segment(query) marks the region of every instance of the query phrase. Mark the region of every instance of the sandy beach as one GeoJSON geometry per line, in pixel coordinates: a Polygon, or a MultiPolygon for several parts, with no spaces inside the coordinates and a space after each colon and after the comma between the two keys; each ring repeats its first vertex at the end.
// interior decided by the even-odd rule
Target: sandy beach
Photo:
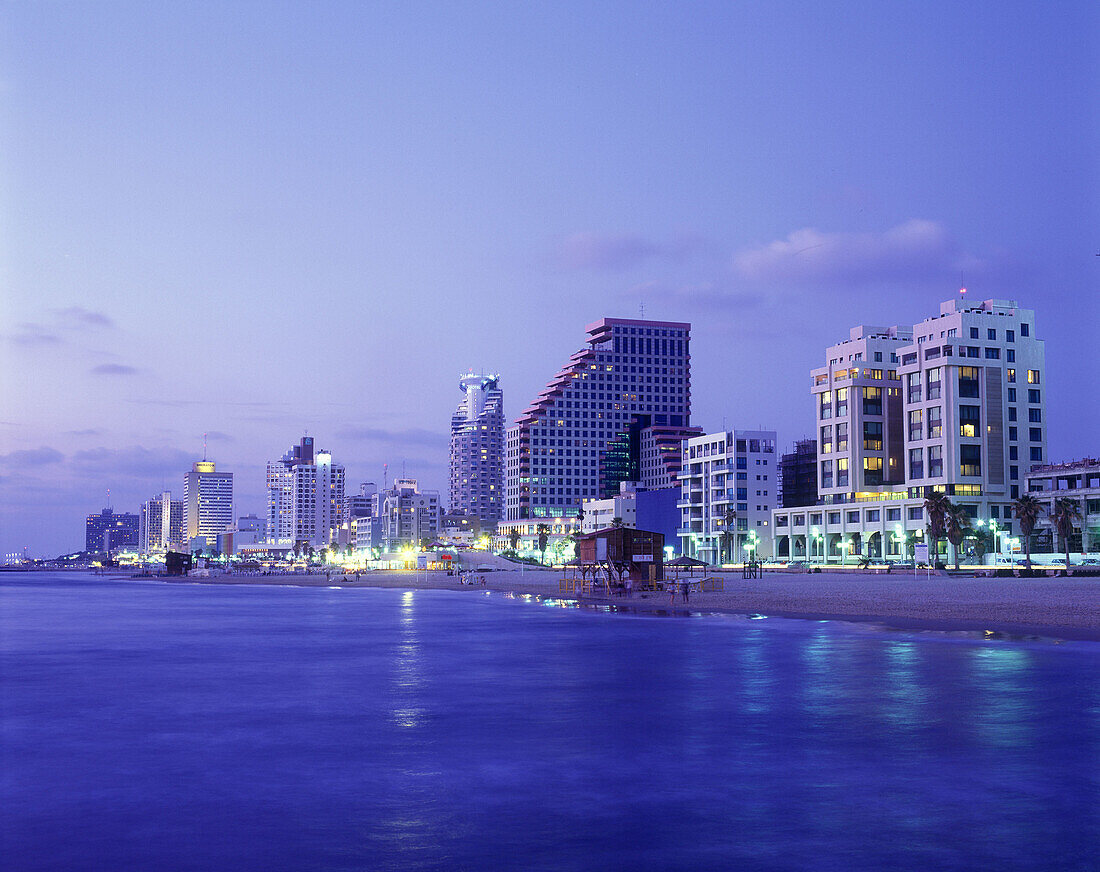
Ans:
{"type": "MultiPolygon", "coordinates": [[[[653,612],[682,611],[764,615],[774,617],[874,622],[901,629],[932,629],[948,631],[976,631],[1100,641],[1100,577],[1024,579],[834,573],[815,574],[767,574],[757,579],[743,579],[739,573],[725,574],[724,590],[692,593],[686,606],[678,592],[671,607],[667,592],[636,593],[631,597],[581,596],[581,602],[622,606],[653,612]]],[[[256,575],[230,575],[182,579],[178,581],[220,584],[265,584],[415,589],[488,590],[557,597],[562,573],[545,570],[484,572],[485,586],[466,586],[444,572],[380,571],[363,573],[359,578],[320,574],[256,575]]]]}

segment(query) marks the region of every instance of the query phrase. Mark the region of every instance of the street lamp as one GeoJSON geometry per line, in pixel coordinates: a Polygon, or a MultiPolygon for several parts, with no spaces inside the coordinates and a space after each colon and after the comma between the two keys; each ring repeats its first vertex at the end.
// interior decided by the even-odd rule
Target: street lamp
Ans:
{"type": "Polygon", "coordinates": [[[852,544],[850,539],[844,538],[841,543],[842,545],[842,565],[846,565],[846,558],[850,552],[851,544],[852,544]]]}
{"type": "Polygon", "coordinates": [[[904,558],[905,554],[905,546],[907,539],[905,531],[901,524],[896,524],[894,532],[892,536],[893,541],[898,544],[898,553],[900,558],[904,558]]]}
{"type": "Polygon", "coordinates": [[[820,529],[816,526],[811,528],[811,536],[812,540],[817,541],[819,544],[821,562],[823,565],[825,561],[824,548],[824,536],[820,533],[820,529]]]}

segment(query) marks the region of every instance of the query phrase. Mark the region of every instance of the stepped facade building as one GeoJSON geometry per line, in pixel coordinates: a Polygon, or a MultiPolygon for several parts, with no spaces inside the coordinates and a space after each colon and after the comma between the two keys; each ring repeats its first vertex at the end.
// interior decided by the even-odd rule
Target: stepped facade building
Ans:
{"type": "Polygon", "coordinates": [[[567,535],[574,527],[583,501],[597,498],[611,486],[600,478],[610,444],[640,420],[655,428],[684,428],[690,425],[690,327],[689,323],[606,318],[587,326],[585,346],[575,352],[508,429],[505,447],[505,533],[513,529],[528,537],[540,523],[549,525],[553,535],[567,535]]]}

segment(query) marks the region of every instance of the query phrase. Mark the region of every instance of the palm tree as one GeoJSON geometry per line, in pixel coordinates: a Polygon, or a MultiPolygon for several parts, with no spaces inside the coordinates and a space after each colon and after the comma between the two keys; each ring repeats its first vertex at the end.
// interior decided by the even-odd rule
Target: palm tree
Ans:
{"type": "Polygon", "coordinates": [[[1066,560],[1066,568],[1068,572],[1070,564],[1070,538],[1073,534],[1075,527],[1075,522],[1081,518],[1080,508],[1076,502],[1069,498],[1059,498],[1054,501],[1050,514],[1051,520],[1057,531],[1062,537],[1066,560]]]}
{"type": "Polygon", "coordinates": [[[1021,533],[1023,537],[1026,557],[1026,567],[1029,573],[1032,567],[1030,554],[1031,548],[1031,536],[1037,522],[1043,511],[1042,504],[1032,495],[1025,493],[1016,500],[1013,505],[1013,513],[1019,523],[1021,533]]]}
{"type": "Polygon", "coordinates": [[[622,517],[616,516],[611,519],[610,526],[615,529],[623,527],[624,523],[622,517]]]}
{"type": "Polygon", "coordinates": [[[539,524],[536,529],[538,540],[538,548],[542,555],[542,562],[545,563],[545,554],[548,542],[550,531],[550,527],[545,524],[539,524]]]}
{"type": "Polygon", "coordinates": [[[733,549],[737,514],[735,510],[727,504],[726,510],[722,519],[723,527],[722,538],[726,547],[727,562],[732,563],[734,559],[733,549]]]}
{"type": "Polygon", "coordinates": [[[517,528],[513,527],[509,532],[508,536],[511,549],[514,553],[517,551],[520,538],[520,534],[517,528]]]}
{"type": "Polygon", "coordinates": [[[924,508],[928,516],[928,528],[932,552],[931,559],[933,567],[938,557],[938,542],[944,535],[947,516],[952,504],[946,494],[940,491],[933,491],[925,498],[924,508]]]}
{"type": "Polygon", "coordinates": [[[953,545],[954,561],[954,570],[959,570],[959,551],[966,534],[972,527],[971,519],[968,513],[960,506],[948,502],[949,508],[945,518],[945,530],[948,541],[953,545]]]}

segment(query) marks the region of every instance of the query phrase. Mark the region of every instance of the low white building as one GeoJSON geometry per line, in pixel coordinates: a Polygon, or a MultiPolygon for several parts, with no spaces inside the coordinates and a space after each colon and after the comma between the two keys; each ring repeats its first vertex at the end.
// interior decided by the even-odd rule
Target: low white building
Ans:
{"type": "Polygon", "coordinates": [[[766,558],[772,555],[771,521],[778,488],[778,465],[776,453],[776,432],[769,430],[730,430],[694,437],[684,441],[682,468],[680,475],[681,499],[677,504],[681,511],[681,526],[678,532],[683,554],[711,563],[740,562],[752,556],[766,558]],[[730,521],[734,524],[733,534],[726,536],[730,521]]]}
{"type": "Polygon", "coordinates": [[[617,517],[624,527],[636,528],[636,498],[633,490],[625,490],[619,495],[608,499],[586,500],[583,504],[583,515],[582,532],[589,533],[608,528],[613,526],[613,522],[617,517]]]}

